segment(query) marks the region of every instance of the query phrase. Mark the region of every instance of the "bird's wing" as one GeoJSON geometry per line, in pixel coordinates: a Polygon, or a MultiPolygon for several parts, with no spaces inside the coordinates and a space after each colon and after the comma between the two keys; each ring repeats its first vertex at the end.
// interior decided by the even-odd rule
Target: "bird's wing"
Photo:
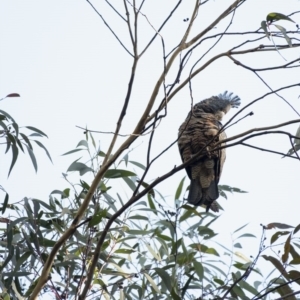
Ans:
{"type": "Polygon", "coordinates": [[[214,123],[210,119],[197,117],[189,115],[180,127],[178,137],[178,145],[181,156],[183,163],[190,159],[196,154],[198,153],[197,160],[190,165],[185,168],[190,179],[195,178],[192,173],[198,172],[196,169],[192,171],[193,167],[197,167],[199,165],[199,161],[206,157],[207,157],[207,150],[206,148],[207,144],[217,131],[214,123]]]}
{"type": "MultiPolygon", "coordinates": [[[[216,170],[216,180],[218,184],[222,173],[223,168],[226,157],[226,149],[224,148],[220,150],[218,150],[218,157],[219,155],[218,167],[216,170]]],[[[219,137],[219,141],[221,141],[227,138],[225,131],[224,131],[220,133],[219,137]]],[[[225,146],[226,144],[227,143],[223,143],[219,146],[225,146]]]]}

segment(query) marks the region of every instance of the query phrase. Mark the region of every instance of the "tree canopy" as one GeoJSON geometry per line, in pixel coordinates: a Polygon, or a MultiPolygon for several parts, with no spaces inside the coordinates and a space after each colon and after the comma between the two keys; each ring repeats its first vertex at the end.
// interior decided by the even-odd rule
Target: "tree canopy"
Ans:
{"type": "MultiPolygon", "coordinates": [[[[241,108],[229,116],[223,125],[230,133],[226,139],[226,147],[230,152],[240,147],[242,155],[249,149],[275,156],[284,163],[299,160],[300,115],[292,97],[300,83],[292,74],[299,66],[298,11],[282,12],[269,12],[256,28],[249,29],[241,25],[240,12],[252,1],[234,0],[217,8],[211,0],[161,5],[159,12],[156,4],[145,1],[126,1],[116,4],[111,2],[93,3],[88,0],[85,4],[110,34],[116,48],[122,51],[119,57],[112,51],[109,60],[118,62],[126,56],[125,64],[116,66],[111,63],[114,74],[107,79],[111,85],[111,95],[120,94],[123,102],[114,102],[113,95],[95,102],[89,111],[101,110],[101,117],[106,115],[105,124],[117,112],[114,129],[91,128],[88,120],[85,127],[75,124],[84,138],[78,136],[76,147],[62,154],[63,159],[69,163],[67,170],[62,172],[65,188],[53,188],[48,199],[36,199],[32,186],[32,194],[19,201],[11,198],[8,190],[1,185],[3,193],[1,224],[1,262],[0,283],[2,299],[150,299],[295,299],[300,292],[300,252],[299,224],[287,224],[280,220],[261,225],[260,236],[248,231],[246,223],[231,233],[232,242],[228,245],[218,239],[219,228],[215,225],[223,213],[206,212],[203,208],[188,204],[186,200],[188,185],[183,169],[203,153],[203,149],[183,164],[171,152],[176,147],[178,127],[187,114],[179,107],[180,114],[174,112],[180,98],[185,100],[186,107],[191,110],[201,96],[200,89],[213,81],[214,90],[222,86],[215,68],[211,74],[207,70],[225,59],[241,70],[241,81],[236,84],[241,85],[249,72],[257,79],[252,88],[259,82],[266,89],[255,98],[242,100],[241,108]],[[253,115],[253,111],[269,116],[264,106],[265,101],[276,96],[288,109],[288,113],[277,117],[274,125],[267,116],[262,126],[247,122],[253,115]],[[278,70],[286,73],[274,85],[271,77],[260,75],[265,73],[275,75],[278,70]],[[156,78],[148,78],[144,92],[141,87],[151,67],[156,71],[156,78]],[[244,251],[255,242],[258,251],[249,258],[244,251]],[[166,191],[161,186],[173,177],[180,179],[166,191]],[[126,84],[118,82],[119,75],[125,68],[128,73],[126,84]],[[272,142],[279,138],[283,148],[278,149],[272,142]],[[154,10],[159,16],[159,20],[151,18],[154,10]],[[184,26],[178,26],[179,15],[184,26]],[[271,142],[264,142],[270,136],[271,142]]],[[[36,154],[36,145],[43,150],[52,163],[50,152],[41,141],[47,136],[44,130],[31,126],[22,127],[10,111],[0,110],[0,136],[6,158],[11,157],[7,173],[10,177],[17,167],[20,153],[25,152],[37,172],[41,156],[36,154]]],[[[221,181],[219,188],[220,198],[231,200],[232,195],[238,197],[248,192],[241,186],[232,186],[221,181]]],[[[21,96],[13,91],[0,100],[7,101],[21,96]]],[[[215,142],[213,152],[225,146],[215,142]]],[[[228,67],[225,63],[217,66],[221,72],[228,67]]],[[[248,214],[246,209],[236,215],[248,214]]],[[[243,12],[243,18],[253,18],[243,12]]],[[[271,170],[263,171],[266,178],[271,170]]],[[[239,167],[231,163],[230,169],[239,167]]],[[[111,70],[99,70],[105,74],[111,70]]]]}

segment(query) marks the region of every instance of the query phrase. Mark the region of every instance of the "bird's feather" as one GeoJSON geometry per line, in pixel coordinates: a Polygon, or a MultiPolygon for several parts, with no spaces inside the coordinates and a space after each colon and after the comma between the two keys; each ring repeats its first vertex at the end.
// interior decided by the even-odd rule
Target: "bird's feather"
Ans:
{"type": "Polygon", "coordinates": [[[188,115],[186,119],[182,124],[179,129],[178,145],[183,163],[197,155],[197,159],[185,168],[191,181],[188,198],[188,202],[194,205],[205,205],[208,212],[210,206],[214,211],[218,211],[218,206],[213,203],[219,197],[218,186],[226,156],[225,148],[220,150],[214,150],[215,144],[220,141],[226,139],[226,135],[222,128],[221,119],[229,111],[231,107],[238,107],[240,104],[240,97],[231,95],[233,94],[227,92],[204,100],[196,104],[188,115]]]}

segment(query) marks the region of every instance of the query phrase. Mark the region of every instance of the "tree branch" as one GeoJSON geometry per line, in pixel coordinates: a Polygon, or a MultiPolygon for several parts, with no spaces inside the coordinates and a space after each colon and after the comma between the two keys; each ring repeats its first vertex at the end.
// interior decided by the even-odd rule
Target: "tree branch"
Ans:
{"type": "Polygon", "coordinates": [[[110,31],[113,35],[118,41],[128,54],[132,56],[133,57],[134,57],[132,53],[130,53],[130,52],[122,42],[117,35],[112,29],[109,25],[105,20],[103,17],[94,6],[89,0],[86,0],[90,5],[93,9],[99,16],[102,20],[105,25],[110,31]]]}

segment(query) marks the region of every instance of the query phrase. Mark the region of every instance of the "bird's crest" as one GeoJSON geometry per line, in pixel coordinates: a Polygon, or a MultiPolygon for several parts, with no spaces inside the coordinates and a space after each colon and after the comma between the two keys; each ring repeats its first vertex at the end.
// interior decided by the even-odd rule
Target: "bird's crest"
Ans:
{"type": "Polygon", "coordinates": [[[230,109],[231,107],[236,108],[240,105],[241,101],[241,99],[237,96],[232,94],[227,91],[226,91],[222,94],[217,95],[219,96],[213,96],[209,98],[199,102],[194,107],[195,110],[201,110],[206,113],[212,113],[214,114],[220,111],[222,111],[226,114],[230,109]]]}
{"type": "Polygon", "coordinates": [[[230,93],[227,91],[226,90],[223,94],[219,94],[218,97],[218,98],[223,100],[231,102],[230,103],[232,108],[236,108],[240,105],[241,101],[241,99],[236,95],[234,96],[232,92],[230,93]]]}

